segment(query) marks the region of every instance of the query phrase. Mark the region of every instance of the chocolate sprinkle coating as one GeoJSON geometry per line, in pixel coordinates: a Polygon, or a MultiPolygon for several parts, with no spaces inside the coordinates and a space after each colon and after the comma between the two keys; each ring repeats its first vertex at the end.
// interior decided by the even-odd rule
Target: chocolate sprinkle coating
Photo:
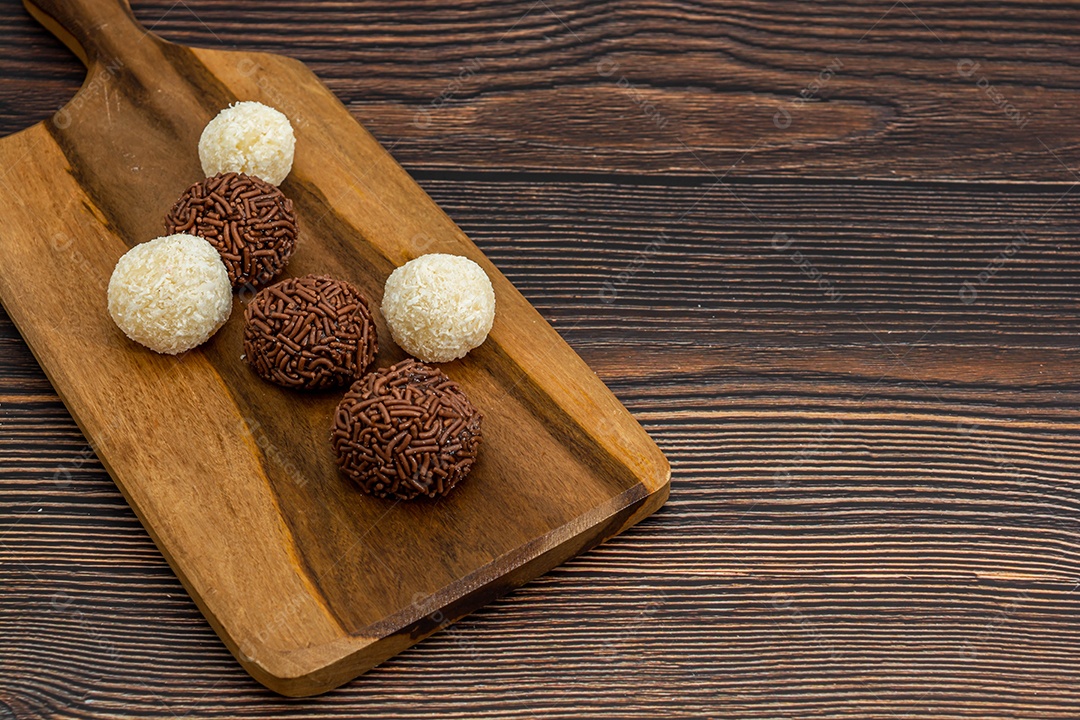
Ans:
{"type": "Polygon", "coordinates": [[[289,388],[315,390],[343,386],[357,379],[373,361],[378,349],[376,328],[365,298],[351,284],[325,276],[309,275],[299,278],[290,278],[259,291],[245,309],[244,350],[246,360],[262,378],[289,388]]]}
{"type": "Polygon", "coordinates": [[[435,497],[445,495],[468,475],[475,462],[481,439],[482,415],[475,409],[459,386],[436,368],[409,359],[390,367],[370,373],[354,383],[337,408],[331,438],[341,472],[366,492],[379,497],[409,500],[420,496],[435,497]]]}
{"type": "Polygon", "coordinates": [[[166,234],[186,233],[205,238],[219,251],[234,289],[249,284],[256,288],[264,286],[284,269],[295,249],[297,226],[292,203],[277,187],[258,178],[240,173],[232,172],[213,176],[190,186],[165,217],[166,234]]]}

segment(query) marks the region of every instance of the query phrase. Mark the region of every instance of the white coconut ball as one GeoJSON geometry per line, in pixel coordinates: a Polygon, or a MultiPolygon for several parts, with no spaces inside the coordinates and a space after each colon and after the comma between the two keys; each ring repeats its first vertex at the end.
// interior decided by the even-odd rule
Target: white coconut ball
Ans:
{"type": "Polygon", "coordinates": [[[119,259],[111,277],[108,288],[108,310],[115,323],[131,339],[159,353],[177,354],[198,346],[210,338],[228,320],[232,307],[232,289],[226,269],[217,250],[204,239],[186,233],[157,238],[133,247],[119,259]]]}
{"type": "Polygon", "coordinates": [[[287,117],[280,111],[257,102],[246,101],[237,103],[221,111],[204,129],[199,142],[199,155],[205,175],[211,177],[220,173],[237,172],[258,177],[276,186],[282,183],[291,170],[294,158],[295,138],[292,127],[287,117]]]}
{"type": "Polygon", "coordinates": [[[415,259],[396,269],[387,279],[381,308],[395,341],[407,352],[422,361],[440,363],[458,359],[484,342],[492,326],[495,312],[495,295],[489,278],[480,266],[468,258],[446,254],[428,254],[415,259]]]}

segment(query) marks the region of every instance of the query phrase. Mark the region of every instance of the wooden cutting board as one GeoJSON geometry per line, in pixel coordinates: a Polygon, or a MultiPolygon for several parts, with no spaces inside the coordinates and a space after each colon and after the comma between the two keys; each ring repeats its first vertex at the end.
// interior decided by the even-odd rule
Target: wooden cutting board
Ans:
{"type": "MultiPolygon", "coordinates": [[[[0,142],[0,299],[96,452],[187,589],[227,646],[255,678],[284,695],[312,695],[338,686],[479,606],[654,513],[668,495],[670,468],[660,450],[591,370],[317,78],[298,61],[272,55],[191,49],[166,42],[140,27],[123,0],[37,0],[27,8],[86,62],[89,76],[79,94],[52,118],[0,142]],[[328,273],[356,284],[378,306],[384,281],[394,268],[427,251],[468,255],[488,271],[495,288],[499,313],[488,341],[463,360],[442,366],[486,415],[481,457],[471,477],[443,501],[399,503],[366,497],[338,477],[328,439],[332,411],[342,393],[299,394],[266,384],[241,360],[242,296],[225,328],[203,347],[178,357],[159,356],[128,341],[106,314],[106,288],[114,263],[129,247],[162,234],[163,215],[184,189],[202,177],[196,146],[202,128],[220,109],[237,100],[259,100],[288,114],[297,133],[296,165],[282,189],[295,203],[302,234],[289,274],[328,273]]],[[[378,312],[381,368],[402,359],[378,312]]]]}

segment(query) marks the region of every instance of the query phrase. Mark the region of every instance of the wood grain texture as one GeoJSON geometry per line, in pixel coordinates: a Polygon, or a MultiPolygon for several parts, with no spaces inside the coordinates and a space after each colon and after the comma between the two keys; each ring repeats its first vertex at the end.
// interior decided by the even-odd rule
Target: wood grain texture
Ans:
{"type": "MultiPolygon", "coordinates": [[[[659,169],[635,140],[646,132],[628,98],[618,135],[602,124],[604,155],[582,149],[592,167],[544,173],[554,151],[543,143],[515,149],[524,162],[507,160],[512,141],[482,151],[445,143],[445,112],[435,112],[427,136],[379,108],[422,107],[447,88],[486,30],[476,18],[509,15],[502,4],[313,3],[305,11],[265,2],[242,14],[220,0],[136,4],[137,15],[173,40],[302,55],[387,145],[406,167],[613,389],[673,459],[673,497],[659,516],[450,627],[332,695],[288,703],[253,685],[217,642],[95,460],[11,325],[0,321],[0,699],[15,717],[623,717],[780,717],[1075,718],[1080,640],[1080,488],[1078,478],[1077,202],[1071,174],[1051,157],[1023,151],[1023,137],[960,113],[947,83],[914,74],[904,84],[922,100],[904,124],[905,141],[840,171],[830,165],[830,147],[796,143],[806,169],[736,168],[721,186],[690,156],[659,169]],[[986,153],[980,168],[922,152],[933,145],[986,153]],[[920,168],[920,182],[884,182],[897,163],[920,168]],[[400,91],[428,71],[426,97],[400,91]],[[1031,239],[997,265],[1022,232],[1031,239]],[[974,303],[960,296],[965,281],[976,284],[974,303]],[[60,467],[72,476],[67,487],[52,479],[60,467]],[[441,25],[438,33],[417,29],[429,17],[441,25]],[[389,97],[371,103],[350,87],[389,97]]],[[[828,59],[839,51],[822,26],[871,25],[890,3],[832,6],[742,3],[593,4],[598,36],[588,52],[531,58],[529,91],[562,85],[566,73],[585,76],[609,47],[663,37],[639,72],[669,72],[699,46],[714,54],[734,37],[828,59]],[[665,28],[723,15],[732,21],[674,35],[665,28]]],[[[980,40],[973,55],[1005,62],[1011,87],[1031,88],[1035,115],[1075,112],[1076,104],[1056,106],[1036,89],[1067,86],[1072,75],[1022,61],[1025,54],[1074,64],[1075,9],[1055,3],[967,4],[907,3],[940,34],[944,26],[980,40]]],[[[51,114],[77,85],[75,63],[8,4],[0,40],[19,73],[0,76],[0,123],[10,131],[51,114]]],[[[952,60],[969,49],[920,44],[921,25],[898,4],[878,25],[876,83],[896,86],[916,56],[952,60]]],[[[573,135],[576,106],[525,104],[504,117],[487,115],[466,141],[532,122],[541,109],[573,135]]],[[[523,57],[551,46],[537,22],[515,37],[523,57]]],[[[1076,171],[1069,127],[1041,138],[1076,171]]],[[[821,69],[791,62],[788,100],[821,69]]],[[[703,93],[698,78],[670,82],[673,97],[703,93]]],[[[758,76],[742,89],[768,102],[776,88],[758,76]]],[[[718,119],[704,144],[733,132],[718,119]]],[[[560,15],[586,4],[548,3],[560,15]]],[[[473,99],[463,92],[453,103],[464,113],[473,99]]]]}
{"type": "MultiPolygon", "coordinates": [[[[214,0],[194,0],[180,4],[161,0],[140,5],[141,16],[166,36],[194,45],[266,50],[288,47],[289,54],[307,62],[377,137],[390,141],[401,161],[450,169],[522,169],[633,173],[670,173],[837,177],[986,179],[1071,182],[1080,158],[1076,113],[1080,99],[1075,48],[1080,30],[1074,6],[1053,2],[972,3],[959,0],[874,1],[846,4],[794,0],[723,3],[707,1],[598,3],[587,0],[386,4],[378,0],[324,4],[314,13],[292,13],[290,2],[263,2],[241,13],[214,0]]],[[[63,95],[37,110],[52,113],[63,95]]]]}
{"type": "Polygon", "coordinates": [[[0,141],[0,162],[12,191],[0,197],[0,214],[8,229],[1,238],[0,299],[105,466],[216,631],[253,677],[285,695],[312,695],[340,685],[468,612],[648,516],[666,500],[670,470],[660,450],[596,376],[450,220],[302,64],[279,56],[196,50],[166,43],[136,24],[123,0],[36,1],[27,8],[88,63],[88,81],[55,118],[0,141]],[[303,236],[289,270],[296,276],[322,272],[352,282],[371,302],[381,340],[376,368],[402,360],[376,308],[391,270],[427,251],[470,256],[484,267],[496,289],[498,316],[486,342],[466,359],[442,365],[484,414],[484,447],[467,482],[439,502],[392,503],[367,497],[340,478],[327,436],[342,392],[291,393],[264,382],[241,359],[242,309],[205,347],[166,358],[137,346],[116,329],[105,310],[105,284],[117,259],[133,245],[161,234],[162,218],[184,188],[202,177],[196,151],[201,130],[220,109],[238,100],[261,100],[290,115],[297,137],[297,159],[281,189],[292,199],[303,236]]]}

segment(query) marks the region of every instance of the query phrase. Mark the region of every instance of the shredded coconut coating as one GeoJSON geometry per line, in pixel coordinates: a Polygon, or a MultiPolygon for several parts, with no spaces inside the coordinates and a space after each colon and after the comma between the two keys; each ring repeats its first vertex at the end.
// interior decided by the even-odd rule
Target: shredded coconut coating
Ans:
{"type": "Polygon", "coordinates": [[[237,172],[258,177],[276,186],[282,183],[291,170],[294,158],[295,138],[292,127],[287,117],[277,110],[257,102],[246,101],[237,103],[221,111],[204,129],[199,142],[199,154],[204,172],[208,178],[221,173],[237,172]]]}
{"type": "Polygon", "coordinates": [[[443,363],[460,358],[484,342],[492,326],[495,312],[495,295],[489,278],[480,266],[465,257],[443,254],[428,254],[415,259],[396,269],[387,280],[381,308],[395,341],[408,353],[425,362],[443,363]]]}
{"type": "Polygon", "coordinates": [[[131,339],[159,353],[174,355],[188,350],[205,342],[227,321],[232,308],[232,290],[226,269],[217,250],[204,239],[186,233],[157,238],[136,246],[122,256],[114,269],[108,288],[108,310],[115,323],[131,339]]]}

